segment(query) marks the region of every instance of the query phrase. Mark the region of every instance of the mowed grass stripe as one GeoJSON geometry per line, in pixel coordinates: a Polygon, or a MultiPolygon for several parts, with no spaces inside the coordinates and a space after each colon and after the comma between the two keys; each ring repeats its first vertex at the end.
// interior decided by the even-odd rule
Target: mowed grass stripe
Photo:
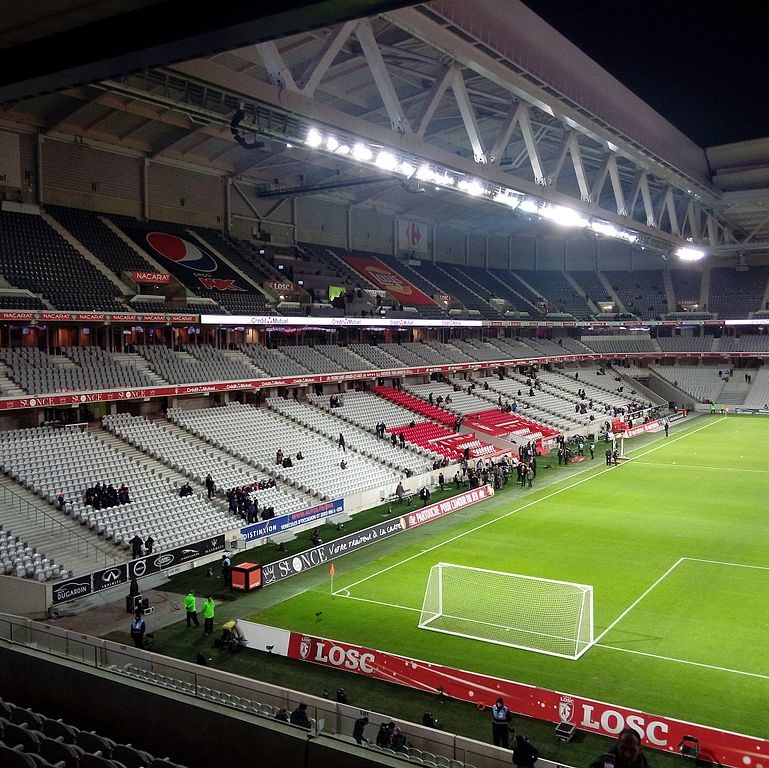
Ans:
{"type": "Polygon", "coordinates": [[[740,467],[747,444],[759,453],[765,452],[766,426],[760,419],[706,418],[653,444],[627,454],[636,458],[617,468],[588,467],[584,479],[548,489],[522,503],[510,503],[512,492],[483,503],[488,515],[460,522],[452,535],[432,535],[426,526],[392,555],[346,573],[344,558],[336,563],[338,585],[356,585],[350,593],[362,600],[348,600],[317,591],[307,592],[259,614],[256,620],[603,700],[652,712],[769,737],[763,712],[769,692],[769,682],[729,672],[728,667],[763,674],[769,670],[769,650],[752,635],[751,664],[718,663],[730,655],[726,647],[741,630],[734,622],[752,620],[744,610],[720,612],[725,587],[707,576],[672,584],[671,590],[659,593],[664,606],[654,603],[656,588],[608,634],[603,643],[620,645],[634,654],[596,646],[577,662],[419,630],[414,609],[420,608],[431,564],[440,561],[589,584],[595,589],[596,635],[600,634],[681,557],[769,566],[769,554],[762,501],[769,492],[769,477],[761,473],[678,472],[645,464],[652,457],[662,463],[683,462],[696,453],[725,467],[740,467]],[[711,601],[706,629],[713,638],[701,643],[701,624],[693,633],[684,620],[704,601],[711,601]]]}

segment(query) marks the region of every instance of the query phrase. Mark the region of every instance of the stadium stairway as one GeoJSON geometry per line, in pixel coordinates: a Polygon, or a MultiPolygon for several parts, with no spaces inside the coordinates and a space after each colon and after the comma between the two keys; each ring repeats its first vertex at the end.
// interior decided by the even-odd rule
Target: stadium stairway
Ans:
{"type": "MultiPolygon", "coordinates": [[[[89,431],[94,437],[118,451],[137,460],[149,470],[169,479],[176,487],[180,487],[188,481],[197,495],[206,495],[207,491],[204,485],[196,482],[183,474],[172,469],[164,464],[153,459],[143,452],[137,449],[102,427],[89,428],[89,431]]],[[[223,510],[227,508],[226,502],[216,500],[217,505],[222,505],[223,510]]]]}
{"type": "Polygon", "coordinates": [[[168,382],[157,374],[150,366],[147,360],[137,353],[113,353],[112,356],[116,362],[125,365],[129,365],[137,369],[151,381],[160,386],[170,386],[168,382]]]}
{"type": "MultiPolygon", "coordinates": [[[[255,479],[267,479],[269,476],[252,465],[241,461],[231,454],[220,450],[211,444],[173,423],[162,419],[162,426],[171,433],[183,438],[188,444],[202,449],[209,453],[219,456],[223,460],[245,474],[253,475],[255,479]]],[[[318,503],[316,498],[292,486],[290,490],[292,495],[302,498],[308,508],[318,503]]],[[[226,506],[227,502],[220,502],[226,506]]]]}
{"type": "Polygon", "coordinates": [[[4,363],[0,363],[0,393],[5,397],[22,397],[26,394],[24,390],[18,386],[19,385],[7,376],[8,370],[4,363]]]}
{"type": "Polygon", "coordinates": [[[6,495],[0,490],[0,524],[50,558],[63,565],[75,575],[86,573],[125,559],[113,545],[69,516],[60,512],[35,493],[5,475],[0,475],[0,489],[7,489],[21,501],[10,502],[10,494],[6,495]],[[30,505],[19,512],[18,503],[30,505]]]}
{"type": "Polygon", "coordinates": [[[744,371],[738,369],[724,386],[721,392],[719,399],[720,403],[727,405],[742,405],[751,388],[751,384],[744,381],[744,371]]]}

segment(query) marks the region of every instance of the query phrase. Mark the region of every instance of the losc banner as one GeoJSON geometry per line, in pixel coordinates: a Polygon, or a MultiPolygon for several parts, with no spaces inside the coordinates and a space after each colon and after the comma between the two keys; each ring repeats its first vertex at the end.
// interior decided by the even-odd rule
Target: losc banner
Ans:
{"type": "Polygon", "coordinates": [[[699,739],[701,758],[706,761],[737,768],[762,763],[769,749],[769,741],[635,710],[629,708],[423,661],[368,648],[291,631],[287,655],[291,658],[331,667],[433,693],[441,689],[447,696],[482,706],[491,706],[498,697],[503,697],[512,710],[522,715],[555,723],[566,722],[574,724],[578,729],[612,737],[627,727],[637,730],[645,746],[680,754],[680,744],[686,736],[699,739]]]}
{"type": "Polygon", "coordinates": [[[435,305],[434,301],[427,295],[394,270],[381,261],[373,257],[368,257],[345,254],[341,257],[350,266],[372,282],[380,289],[385,291],[402,304],[435,305]]]}
{"type": "Polygon", "coordinates": [[[380,523],[358,532],[347,535],[330,542],[300,553],[292,557],[285,558],[262,566],[262,577],[264,586],[271,584],[317,566],[325,564],[338,557],[345,555],[400,532],[404,530],[402,519],[392,519],[380,523]]]}
{"type": "Polygon", "coordinates": [[[306,523],[321,520],[329,516],[344,512],[344,499],[337,499],[296,512],[276,517],[245,527],[240,530],[243,539],[247,542],[275,535],[306,523]]]}

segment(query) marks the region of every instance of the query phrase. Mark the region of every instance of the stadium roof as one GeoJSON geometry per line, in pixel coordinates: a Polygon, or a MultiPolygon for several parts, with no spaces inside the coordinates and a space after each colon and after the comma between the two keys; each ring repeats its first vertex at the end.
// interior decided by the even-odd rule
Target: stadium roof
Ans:
{"type": "MultiPolygon", "coordinates": [[[[292,196],[309,195],[388,212],[426,222],[496,235],[535,236],[554,227],[521,202],[532,199],[641,234],[639,243],[671,252],[683,239],[709,243],[711,252],[730,257],[769,253],[769,138],[703,150],[520,2],[511,0],[502,11],[494,0],[440,0],[424,5],[356,0],[284,3],[284,11],[266,16],[257,3],[231,2],[196,16],[185,3],[155,0],[81,3],[63,0],[18,4],[4,17],[0,37],[0,125],[42,134],[44,140],[78,139],[148,157],[149,161],[202,168],[230,178],[257,218],[267,218],[292,196]],[[429,174],[406,174],[375,163],[380,150],[404,165],[429,167],[429,174]],[[359,142],[374,153],[370,161],[355,162],[338,148],[359,142]],[[310,128],[318,128],[323,144],[312,148],[305,142],[310,128]]],[[[592,237],[585,228],[559,229],[558,237],[592,237]]]]}

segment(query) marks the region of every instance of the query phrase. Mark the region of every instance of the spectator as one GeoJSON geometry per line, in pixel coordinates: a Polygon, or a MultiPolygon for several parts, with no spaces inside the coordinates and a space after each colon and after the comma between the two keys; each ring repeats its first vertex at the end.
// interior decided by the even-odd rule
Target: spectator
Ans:
{"type": "Polygon", "coordinates": [[[605,768],[610,762],[609,758],[613,757],[613,768],[648,768],[647,760],[641,751],[641,739],[639,733],[631,728],[625,728],[618,735],[617,743],[604,755],[598,758],[591,764],[590,768],[605,768]]]}
{"type": "Polygon", "coordinates": [[[441,472],[438,477],[438,484],[442,493],[444,491],[445,479],[443,473],[441,472]]]}
{"type": "Polygon", "coordinates": [[[129,491],[124,482],[118,490],[118,500],[120,504],[127,504],[130,500],[129,491]]]}
{"type": "Polygon", "coordinates": [[[342,433],[339,434],[338,443],[339,447],[344,451],[342,452],[346,452],[346,446],[345,439],[342,433]]]}
{"type": "Polygon", "coordinates": [[[185,482],[181,487],[179,493],[179,497],[185,497],[189,496],[193,494],[193,490],[189,482],[185,482]]]}
{"type": "Polygon", "coordinates": [[[135,559],[142,556],[143,541],[137,533],[130,541],[131,546],[132,550],[132,558],[135,559]]]}
{"type": "Polygon", "coordinates": [[[208,498],[210,499],[214,496],[215,492],[215,484],[211,474],[209,473],[206,478],[205,483],[207,490],[208,498]]]}
{"type": "Polygon", "coordinates": [[[279,708],[275,715],[275,719],[285,722],[289,722],[290,715],[288,710],[285,708],[279,708]]]}
{"type": "Polygon", "coordinates": [[[310,720],[307,714],[307,703],[300,703],[290,714],[289,723],[309,729],[311,726],[310,720]]]}
{"type": "Polygon", "coordinates": [[[342,470],[346,470],[347,466],[347,464],[345,460],[343,459],[340,463],[339,468],[342,470]]]}
{"type": "Polygon", "coordinates": [[[376,745],[381,748],[390,748],[392,737],[395,730],[395,725],[393,721],[388,723],[382,723],[377,734],[376,741],[376,745]]]}
{"type": "Polygon", "coordinates": [[[513,749],[512,760],[516,768],[533,768],[539,756],[539,753],[535,746],[522,734],[518,734],[515,738],[515,745],[513,749]]]}
{"type": "Polygon", "coordinates": [[[399,503],[402,503],[405,494],[405,490],[402,481],[399,482],[396,488],[395,493],[399,503]]]}
{"type": "Polygon", "coordinates": [[[423,506],[426,505],[430,498],[430,493],[429,489],[425,486],[419,491],[419,496],[423,503],[423,506]]]}
{"type": "Polygon", "coordinates": [[[150,533],[144,542],[145,552],[147,555],[151,555],[153,551],[155,541],[154,540],[150,533]]]}
{"type": "Polygon", "coordinates": [[[146,630],[146,625],[141,613],[137,611],[133,620],[130,626],[130,634],[135,646],[138,648],[144,648],[144,638],[146,630]]]}
{"type": "Polygon", "coordinates": [[[355,720],[352,735],[358,745],[368,742],[367,741],[364,736],[364,730],[366,725],[368,725],[369,721],[368,717],[364,716],[355,720]]]}

